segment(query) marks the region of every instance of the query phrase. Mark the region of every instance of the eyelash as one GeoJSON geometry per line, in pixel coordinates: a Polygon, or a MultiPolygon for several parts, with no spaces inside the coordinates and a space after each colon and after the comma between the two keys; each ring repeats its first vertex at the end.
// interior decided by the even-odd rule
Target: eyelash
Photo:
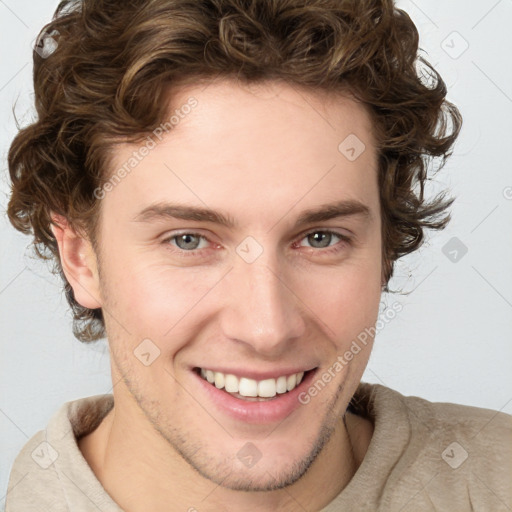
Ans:
{"type": "MultiPolygon", "coordinates": [[[[319,233],[334,235],[342,240],[334,246],[322,249],[318,249],[313,247],[309,247],[312,249],[323,254],[330,254],[339,252],[344,247],[351,244],[351,238],[338,232],[330,230],[326,230],[314,229],[302,235],[298,242],[302,241],[305,238],[312,234],[319,233]]],[[[211,242],[207,237],[198,233],[190,231],[183,231],[185,232],[178,233],[166,238],[162,242],[167,248],[183,257],[193,257],[205,249],[197,249],[188,251],[175,247],[170,248],[170,242],[180,236],[187,235],[191,235],[211,242]]]]}

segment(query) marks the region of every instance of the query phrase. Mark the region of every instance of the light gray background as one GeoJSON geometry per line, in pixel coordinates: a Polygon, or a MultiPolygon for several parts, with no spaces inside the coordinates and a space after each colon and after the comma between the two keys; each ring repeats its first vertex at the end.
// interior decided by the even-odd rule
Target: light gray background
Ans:
{"type": "MultiPolygon", "coordinates": [[[[512,69],[510,65],[512,1],[404,0],[397,3],[410,14],[420,30],[420,46],[447,82],[450,98],[461,110],[465,123],[453,156],[428,190],[430,194],[448,187],[457,198],[452,210],[453,219],[446,230],[429,237],[427,244],[416,254],[400,259],[391,287],[413,292],[408,295],[383,295],[383,306],[398,301],[404,306],[401,312],[380,331],[363,380],[383,384],[406,394],[420,396],[432,401],[452,402],[512,412],[512,154],[512,69]],[[442,249],[454,236],[468,248],[467,254],[452,263],[442,249]]],[[[28,438],[45,427],[50,417],[63,402],[85,396],[111,392],[108,358],[105,342],[83,346],[71,334],[71,317],[58,280],[39,262],[30,257],[29,240],[10,227],[5,214],[9,191],[6,156],[9,144],[16,131],[12,108],[17,101],[15,112],[23,125],[33,119],[31,77],[31,44],[42,25],[49,20],[58,1],[0,0],[0,304],[1,332],[0,403],[0,507],[4,502],[8,475],[14,458],[28,438]]]]}

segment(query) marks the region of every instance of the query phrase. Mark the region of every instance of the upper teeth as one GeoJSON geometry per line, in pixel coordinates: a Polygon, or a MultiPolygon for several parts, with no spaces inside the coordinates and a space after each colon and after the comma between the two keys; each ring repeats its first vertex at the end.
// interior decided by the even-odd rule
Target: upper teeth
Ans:
{"type": "Polygon", "coordinates": [[[243,377],[239,378],[232,374],[226,374],[209,370],[201,369],[201,376],[209,382],[213,384],[220,389],[225,388],[226,391],[232,393],[238,393],[243,396],[250,397],[263,397],[268,398],[273,397],[278,393],[282,394],[292,390],[299,385],[305,373],[301,372],[286,376],[281,376],[276,379],[272,378],[259,381],[252,379],[243,377]]]}

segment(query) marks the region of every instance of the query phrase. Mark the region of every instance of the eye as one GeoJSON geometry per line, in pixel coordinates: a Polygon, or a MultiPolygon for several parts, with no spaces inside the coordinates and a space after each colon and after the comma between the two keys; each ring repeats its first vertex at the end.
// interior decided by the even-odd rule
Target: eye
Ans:
{"type": "Polygon", "coordinates": [[[313,247],[318,248],[324,248],[329,246],[333,236],[333,232],[320,231],[316,231],[308,234],[303,239],[313,243],[313,247]],[[321,234],[320,238],[315,236],[321,234]],[[315,245],[319,243],[319,246],[315,245]]]}
{"type": "Polygon", "coordinates": [[[169,242],[176,241],[176,246],[180,249],[185,252],[193,252],[200,249],[199,245],[201,240],[207,241],[206,237],[197,233],[189,232],[183,232],[185,233],[178,234],[168,238],[163,242],[169,242]]]}
{"type": "MultiPolygon", "coordinates": [[[[301,240],[305,240],[312,245],[312,248],[317,249],[323,249],[328,248],[328,251],[318,251],[321,252],[335,252],[341,249],[345,245],[350,242],[350,238],[347,236],[340,233],[328,230],[314,230],[305,234],[301,240]],[[344,242],[341,244],[330,245],[334,237],[344,242]]],[[[301,243],[300,247],[304,247],[301,243]]]]}
{"type": "MultiPolygon", "coordinates": [[[[312,252],[321,254],[338,252],[351,242],[350,237],[334,231],[328,230],[319,230],[317,229],[304,234],[294,246],[299,247],[308,247],[298,242],[306,241],[310,244],[309,249],[318,249],[312,252]],[[331,244],[339,239],[338,243],[331,244]]],[[[210,242],[207,237],[195,232],[182,232],[166,238],[162,243],[166,245],[171,251],[176,252],[181,256],[196,256],[202,250],[207,250],[210,242]]]]}

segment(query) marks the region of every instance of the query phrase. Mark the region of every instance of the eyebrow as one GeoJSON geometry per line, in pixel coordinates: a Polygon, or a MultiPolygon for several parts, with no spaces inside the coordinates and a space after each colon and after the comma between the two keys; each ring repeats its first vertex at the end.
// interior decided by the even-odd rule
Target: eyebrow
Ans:
{"type": "MultiPolygon", "coordinates": [[[[133,221],[145,223],[162,220],[173,219],[202,222],[208,222],[220,225],[232,229],[239,227],[234,218],[222,212],[206,208],[172,203],[160,202],[151,205],[145,208],[134,216],[133,221]]],[[[300,214],[295,223],[296,227],[337,218],[359,216],[366,220],[371,220],[373,217],[370,208],[363,203],[357,200],[343,200],[334,203],[322,205],[315,208],[306,210],[300,214]]]]}

